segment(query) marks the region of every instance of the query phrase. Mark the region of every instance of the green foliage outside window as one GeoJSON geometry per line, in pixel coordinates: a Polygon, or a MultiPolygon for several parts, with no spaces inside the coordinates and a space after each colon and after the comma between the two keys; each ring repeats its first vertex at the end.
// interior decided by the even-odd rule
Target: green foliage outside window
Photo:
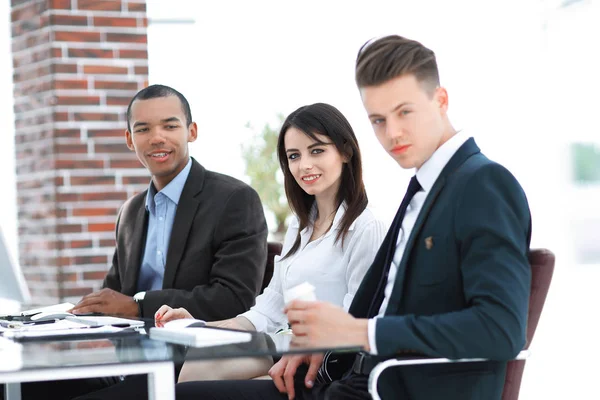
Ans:
{"type": "MultiPolygon", "coordinates": [[[[273,213],[277,226],[275,234],[282,237],[286,230],[285,222],[290,213],[285,194],[283,183],[283,178],[277,157],[277,141],[279,132],[279,128],[283,123],[284,117],[278,114],[279,126],[273,128],[270,124],[266,124],[260,133],[255,133],[252,139],[246,144],[242,146],[242,155],[246,165],[246,174],[250,179],[250,184],[257,192],[264,206],[273,213]]],[[[247,128],[253,129],[251,125],[247,123],[247,128]]]]}
{"type": "Polygon", "coordinates": [[[581,183],[600,183],[600,148],[599,148],[593,144],[585,143],[572,143],[572,149],[574,173],[574,181],[581,183]]]}

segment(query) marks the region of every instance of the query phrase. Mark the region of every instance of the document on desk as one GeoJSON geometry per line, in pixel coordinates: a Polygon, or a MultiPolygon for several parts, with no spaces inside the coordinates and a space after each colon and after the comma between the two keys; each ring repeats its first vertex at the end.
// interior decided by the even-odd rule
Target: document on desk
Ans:
{"type": "Polygon", "coordinates": [[[144,322],[139,320],[130,319],[101,315],[94,315],[84,314],[80,315],[67,312],[75,306],[71,303],[62,303],[56,305],[23,311],[17,318],[11,316],[10,320],[19,321],[24,323],[31,322],[41,322],[61,320],[69,320],[75,322],[81,323],[88,326],[117,325],[120,327],[144,326],[144,322]],[[27,317],[25,318],[18,318],[20,317],[27,317]]]}
{"type": "Polygon", "coordinates": [[[7,332],[36,331],[51,331],[87,327],[87,325],[75,322],[64,320],[37,322],[27,321],[29,322],[17,321],[8,321],[0,320],[0,332],[4,333],[7,332]]]}
{"type": "Polygon", "coordinates": [[[70,340],[102,338],[108,338],[118,336],[136,335],[140,333],[135,328],[106,325],[91,326],[67,320],[60,320],[52,324],[36,325],[30,326],[25,324],[22,328],[18,328],[8,331],[4,331],[4,337],[18,342],[29,341],[70,340]]]}
{"type": "Polygon", "coordinates": [[[67,316],[66,320],[83,324],[91,326],[118,325],[119,327],[123,327],[144,326],[144,321],[129,319],[107,316],[80,316],[74,315],[72,316],[67,316]]]}
{"type": "MultiPolygon", "coordinates": [[[[248,332],[237,331],[200,326],[184,326],[167,323],[164,327],[156,328],[151,328],[149,335],[151,339],[164,341],[194,347],[206,347],[249,342],[252,338],[252,334],[248,332]]],[[[204,325],[204,321],[198,321],[190,325],[204,325]]]]}
{"type": "Polygon", "coordinates": [[[42,313],[67,313],[67,311],[73,308],[75,304],[69,303],[61,303],[59,304],[33,309],[22,311],[21,315],[25,316],[37,314],[42,313]]]}
{"type": "Polygon", "coordinates": [[[63,319],[67,316],[74,315],[67,312],[75,306],[71,303],[62,303],[60,304],[27,310],[21,312],[16,314],[0,316],[0,319],[15,321],[29,322],[30,321],[39,321],[63,319]]]}

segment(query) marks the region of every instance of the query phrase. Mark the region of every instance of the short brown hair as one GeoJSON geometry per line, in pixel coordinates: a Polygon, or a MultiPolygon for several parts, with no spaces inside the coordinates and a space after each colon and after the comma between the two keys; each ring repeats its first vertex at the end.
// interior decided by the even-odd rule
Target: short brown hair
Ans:
{"type": "Polygon", "coordinates": [[[419,83],[424,84],[424,88],[432,91],[439,86],[439,77],[435,53],[420,43],[397,35],[391,35],[366,42],[359,50],[356,61],[355,79],[358,87],[377,86],[399,76],[407,74],[413,74],[419,83]]]}

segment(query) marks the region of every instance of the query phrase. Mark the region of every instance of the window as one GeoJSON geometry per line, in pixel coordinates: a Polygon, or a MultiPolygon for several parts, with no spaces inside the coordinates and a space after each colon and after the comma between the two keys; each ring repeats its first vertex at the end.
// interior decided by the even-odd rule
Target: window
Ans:
{"type": "Polygon", "coordinates": [[[600,148],[596,145],[588,143],[573,143],[572,146],[573,174],[574,181],[577,183],[589,184],[590,183],[600,183],[600,148]]]}

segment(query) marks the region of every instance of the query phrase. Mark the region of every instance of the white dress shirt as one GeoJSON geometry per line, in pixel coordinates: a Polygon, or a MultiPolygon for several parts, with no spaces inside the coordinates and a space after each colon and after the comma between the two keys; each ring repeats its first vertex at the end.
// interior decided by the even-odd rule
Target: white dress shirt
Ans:
{"type": "MultiPolygon", "coordinates": [[[[342,307],[347,311],[364,276],[371,264],[383,240],[387,228],[384,223],[377,219],[367,207],[352,224],[345,238],[343,249],[341,240],[334,244],[336,236],[340,228],[339,225],[347,207],[343,203],[337,211],[331,229],[325,234],[309,243],[313,230],[312,225],[300,231],[300,246],[296,253],[282,260],[282,256],[276,256],[273,276],[267,288],[256,299],[256,304],[248,311],[240,315],[251,321],[257,331],[271,333],[283,328],[287,328],[287,318],[284,311],[283,291],[307,281],[315,287],[316,296],[319,301],[326,301],[342,307]]],[[[298,220],[294,219],[290,224],[285,236],[282,252],[284,256],[293,245],[297,237],[299,226],[298,220]]],[[[317,209],[313,209],[312,216],[313,221],[317,209]]]]}
{"type": "Polygon", "coordinates": [[[370,348],[370,353],[375,355],[377,354],[376,341],[376,319],[383,316],[387,307],[394,285],[398,267],[403,257],[406,245],[418,216],[425,201],[435,182],[443,169],[456,152],[469,138],[463,131],[457,133],[436,150],[430,158],[417,170],[416,175],[417,179],[423,189],[416,193],[409,204],[402,222],[396,245],[396,250],[389,270],[388,277],[384,293],[384,298],[377,317],[373,318],[368,321],[368,337],[370,348]]]}

